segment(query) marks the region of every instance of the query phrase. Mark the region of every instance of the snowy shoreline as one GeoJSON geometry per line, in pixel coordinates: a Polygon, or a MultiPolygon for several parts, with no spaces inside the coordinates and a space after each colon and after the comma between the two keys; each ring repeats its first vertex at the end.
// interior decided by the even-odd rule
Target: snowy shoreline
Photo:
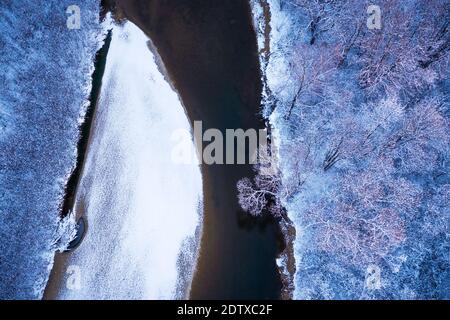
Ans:
{"type": "Polygon", "coordinates": [[[199,168],[171,164],[169,141],[171,130],[189,126],[183,110],[175,92],[171,90],[156,64],[155,52],[150,54],[147,37],[129,21],[113,27],[110,51],[108,55],[98,109],[94,118],[93,131],[75,201],[75,212],[86,212],[89,226],[89,231],[80,247],[70,254],[66,263],[60,263],[58,272],[62,278],[55,298],[64,299],[112,298],[123,299],[162,299],[185,298],[188,293],[197,255],[201,223],[201,178],[199,168]],[[80,274],[79,288],[63,287],[71,280],[70,266],[77,266],[80,274]],[[133,89],[121,90],[134,84],[141,86],[133,95],[133,89]],[[173,192],[177,193],[178,202],[166,199],[174,196],[173,192]],[[129,78],[119,70],[129,72],[133,78],[129,78]],[[163,229],[171,225],[172,232],[168,233],[163,229]],[[178,191],[183,184],[190,187],[178,191]],[[120,278],[128,278],[126,282],[115,280],[120,278]],[[123,126],[131,120],[132,126],[123,126]],[[172,178],[176,180],[176,184],[170,184],[172,178]],[[110,161],[111,157],[115,158],[115,164],[110,161]],[[181,185],[179,179],[185,180],[181,185]],[[103,176],[99,181],[98,174],[103,176]]]}
{"type": "MultiPolygon", "coordinates": [[[[275,155],[272,159],[275,163],[276,167],[280,170],[279,165],[280,158],[279,152],[280,137],[277,128],[273,113],[277,103],[277,97],[273,96],[270,85],[268,83],[268,76],[267,69],[269,66],[272,53],[271,49],[277,45],[274,33],[278,30],[272,19],[273,3],[269,0],[250,0],[252,11],[253,25],[257,39],[261,72],[261,79],[263,86],[261,108],[261,112],[266,120],[266,125],[271,133],[271,148],[275,155]]],[[[281,217],[279,222],[284,242],[284,249],[276,260],[282,283],[281,295],[281,299],[288,300],[293,298],[295,289],[294,280],[296,269],[295,244],[296,236],[296,230],[295,225],[289,217],[289,211],[284,208],[285,213],[281,217]]]]}
{"type": "Polygon", "coordinates": [[[110,30],[104,34],[103,44],[96,53],[96,57],[94,61],[94,67],[91,79],[92,84],[90,98],[85,117],[80,123],[80,130],[79,140],[77,144],[77,159],[73,170],[66,183],[64,197],[61,206],[60,236],[58,240],[58,250],[55,252],[51,269],[45,288],[42,299],[47,300],[55,299],[62,285],[63,271],[71,253],[64,251],[75,237],[81,237],[81,240],[77,247],[81,244],[88,230],[88,225],[84,210],[74,210],[75,202],[89,147],[92,138],[93,124],[95,120],[99,97],[102,89],[102,81],[106,64],[106,60],[111,40],[111,19],[110,15],[106,15],[102,22],[104,32],[110,30]],[[83,219],[83,234],[78,234],[78,229],[75,234],[73,231],[79,219],[83,219]]]}

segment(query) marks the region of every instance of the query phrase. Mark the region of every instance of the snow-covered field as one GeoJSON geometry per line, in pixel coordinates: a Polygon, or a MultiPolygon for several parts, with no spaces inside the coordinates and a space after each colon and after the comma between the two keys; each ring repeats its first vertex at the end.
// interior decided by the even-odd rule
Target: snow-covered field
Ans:
{"type": "Polygon", "coordinates": [[[190,126],[179,98],[159,70],[147,38],[141,30],[130,22],[113,26],[111,46],[108,54],[103,82],[86,161],[77,195],[75,210],[87,215],[88,231],[82,244],[72,255],[68,262],[69,267],[59,299],[160,299],[183,298],[187,292],[195,265],[201,224],[202,182],[199,166],[195,164],[177,164],[172,161],[172,134],[181,130],[190,131],[190,126]],[[79,277],[79,283],[74,286],[64,286],[74,275],[79,277]]]}
{"type": "Polygon", "coordinates": [[[53,262],[55,233],[58,227],[59,209],[64,192],[64,185],[75,163],[79,124],[84,115],[91,86],[91,79],[95,54],[102,44],[104,36],[103,28],[99,23],[99,0],[86,0],[79,4],[82,16],[81,29],[72,31],[66,27],[66,8],[74,2],[68,0],[30,1],[0,1],[0,219],[0,299],[35,299],[41,297],[53,262]]]}

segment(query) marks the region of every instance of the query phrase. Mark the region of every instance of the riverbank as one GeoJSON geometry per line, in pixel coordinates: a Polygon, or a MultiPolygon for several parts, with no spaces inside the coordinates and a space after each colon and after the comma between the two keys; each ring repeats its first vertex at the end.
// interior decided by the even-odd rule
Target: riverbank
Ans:
{"type": "MultiPolygon", "coordinates": [[[[207,5],[195,2],[181,3],[174,1],[118,1],[118,6],[125,16],[136,24],[149,35],[159,52],[169,75],[183,100],[190,122],[201,120],[204,128],[216,128],[224,132],[225,128],[264,129],[264,122],[259,116],[261,86],[256,39],[252,26],[250,8],[247,1],[209,1],[207,5]]],[[[194,299],[236,298],[275,299],[280,297],[281,284],[275,259],[282,246],[278,224],[271,218],[254,219],[240,209],[237,199],[236,183],[240,178],[254,176],[251,165],[203,165],[204,220],[200,256],[192,285],[190,297],[194,299]]]]}
{"type": "Polygon", "coordinates": [[[198,232],[201,221],[202,182],[198,165],[180,165],[171,161],[171,134],[179,129],[189,130],[189,123],[176,93],[171,88],[158,68],[154,52],[149,51],[149,39],[131,21],[113,25],[111,45],[108,55],[98,107],[95,116],[83,171],[76,194],[74,210],[85,210],[90,228],[81,246],[71,253],[60,275],[62,285],[57,295],[57,299],[172,299],[185,297],[195,261],[195,253],[199,241],[198,232]]]}
{"type": "MultiPolygon", "coordinates": [[[[254,29],[258,39],[259,57],[261,69],[261,79],[263,86],[263,90],[262,113],[266,120],[266,125],[270,129],[271,135],[272,152],[275,152],[278,169],[281,171],[279,150],[281,139],[278,129],[271,116],[278,103],[277,98],[272,92],[267,72],[268,70],[273,49],[277,44],[273,42],[273,32],[277,33],[277,26],[273,27],[273,23],[272,19],[273,15],[270,0],[250,0],[252,12],[254,29]]],[[[288,300],[293,298],[295,289],[294,280],[296,271],[295,242],[297,235],[295,225],[290,218],[286,208],[283,208],[283,212],[282,217],[279,222],[284,245],[277,259],[277,263],[281,277],[282,286],[281,293],[281,299],[288,300]]],[[[270,67],[273,67],[273,63],[270,67]]]]}
{"type": "MultiPolygon", "coordinates": [[[[64,216],[74,209],[76,195],[80,180],[83,171],[86,154],[91,140],[91,134],[93,130],[92,124],[94,123],[96,107],[99,99],[104,71],[105,71],[106,59],[111,41],[111,31],[109,31],[106,37],[103,45],[96,54],[94,65],[94,71],[92,75],[92,88],[89,100],[90,103],[83,123],[80,128],[80,137],[77,146],[77,158],[76,165],[69,179],[65,189],[66,195],[62,204],[61,213],[64,216]]],[[[63,272],[66,268],[66,263],[72,252],[62,252],[60,253],[55,253],[54,261],[51,273],[44,292],[43,299],[48,300],[56,299],[58,293],[62,284],[63,272]]],[[[78,209],[75,213],[75,219],[79,219],[85,214],[84,205],[80,202],[78,209]]],[[[86,226],[84,231],[86,234],[88,227],[87,223],[85,220],[86,226]]]]}

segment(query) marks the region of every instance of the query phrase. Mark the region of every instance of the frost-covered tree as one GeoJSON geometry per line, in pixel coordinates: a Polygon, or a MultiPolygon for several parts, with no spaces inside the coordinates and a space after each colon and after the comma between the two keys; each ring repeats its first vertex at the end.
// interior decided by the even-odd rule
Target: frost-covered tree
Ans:
{"type": "Polygon", "coordinates": [[[263,173],[259,171],[258,166],[255,167],[257,173],[253,181],[248,178],[244,178],[238,181],[237,185],[238,191],[238,197],[239,203],[244,210],[255,216],[260,216],[266,210],[276,217],[280,216],[282,208],[280,201],[281,197],[283,197],[279,172],[275,170],[263,173]]]}
{"type": "Polygon", "coordinates": [[[405,216],[413,214],[420,199],[420,193],[414,185],[405,180],[395,180],[376,170],[343,175],[336,184],[332,184],[325,190],[327,198],[319,197],[308,205],[308,209],[302,216],[304,223],[303,232],[311,229],[314,240],[323,250],[342,255],[346,257],[356,264],[364,266],[370,263],[377,262],[404,241],[406,237],[405,224],[404,220],[405,216]]]}
{"type": "Polygon", "coordinates": [[[338,57],[336,51],[325,46],[319,46],[313,50],[305,48],[305,46],[299,46],[293,55],[290,67],[295,84],[295,90],[292,94],[292,98],[285,115],[286,119],[290,118],[294,108],[299,108],[301,111],[303,108],[318,108],[332,97],[324,94],[324,92],[327,88],[326,85],[333,77],[333,73],[338,65],[338,57]]]}
{"type": "Polygon", "coordinates": [[[333,31],[335,29],[339,19],[346,19],[350,16],[354,16],[351,13],[348,0],[290,0],[288,2],[301,10],[306,15],[307,19],[306,29],[309,34],[309,44],[313,45],[320,39],[328,33],[333,31]]]}
{"type": "Polygon", "coordinates": [[[378,3],[382,11],[383,26],[381,30],[366,30],[360,40],[358,48],[360,52],[358,59],[361,69],[359,76],[359,82],[362,87],[372,90],[378,89],[410,92],[431,83],[436,75],[432,70],[425,70],[434,62],[439,62],[448,50],[450,36],[448,31],[449,11],[448,3],[436,1],[412,1],[405,5],[405,3],[393,0],[385,0],[378,3]]]}

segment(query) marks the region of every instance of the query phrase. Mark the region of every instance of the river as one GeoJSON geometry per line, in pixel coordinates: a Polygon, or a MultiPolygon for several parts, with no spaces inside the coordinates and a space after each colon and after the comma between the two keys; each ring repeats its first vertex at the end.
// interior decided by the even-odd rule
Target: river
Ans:
{"type": "MultiPolygon", "coordinates": [[[[204,129],[217,128],[223,132],[228,128],[263,128],[264,124],[259,115],[260,110],[261,80],[256,41],[248,1],[242,0],[178,1],[174,0],[164,1],[133,0],[129,1],[118,1],[118,14],[123,15],[137,25],[150,37],[157,48],[171,79],[180,95],[190,121],[202,120],[204,129]]],[[[282,243],[278,225],[270,218],[252,218],[241,210],[237,201],[236,182],[243,177],[252,177],[254,173],[250,165],[203,165],[201,169],[203,178],[204,217],[200,256],[190,292],[191,299],[249,299],[275,299],[280,297],[281,283],[275,260],[282,243]]]]}

